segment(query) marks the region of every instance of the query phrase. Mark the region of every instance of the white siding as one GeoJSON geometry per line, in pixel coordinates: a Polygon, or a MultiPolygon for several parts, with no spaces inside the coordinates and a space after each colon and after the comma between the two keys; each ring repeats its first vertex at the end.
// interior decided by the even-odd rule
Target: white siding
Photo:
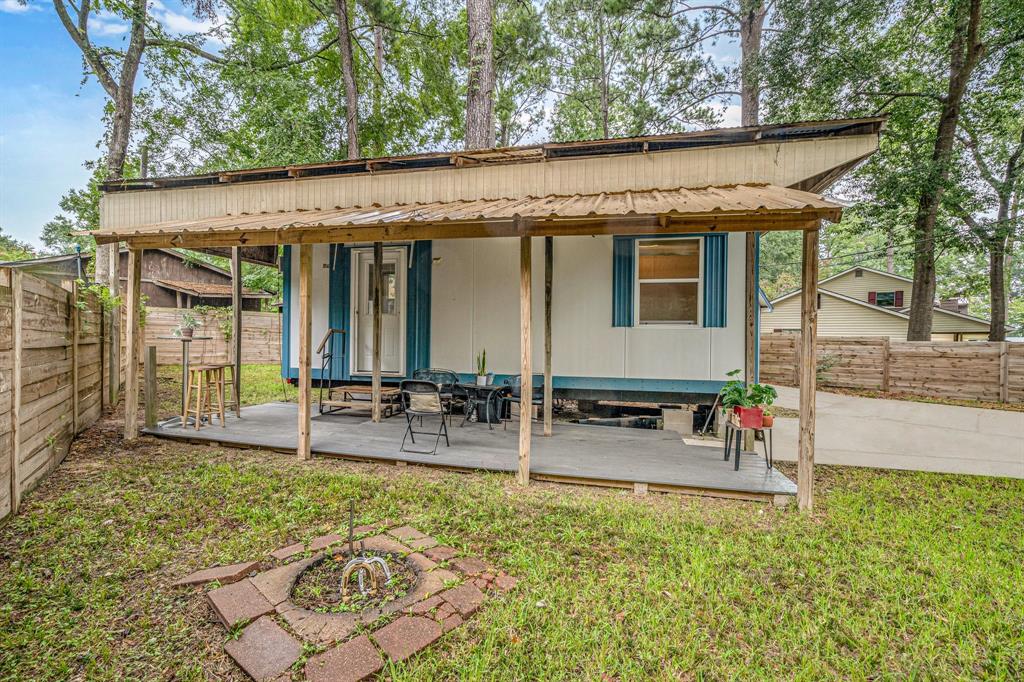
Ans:
{"type": "MultiPolygon", "coordinates": [[[[907,319],[880,310],[876,310],[821,293],[821,307],[818,314],[818,336],[889,336],[894,339],[906,339],[907,329],[907,319]]],[[[764,333],[780,330],[799,330],[801,326],[800,319],[800,296],[797,295],[775,304],[773,312],[761,311],[761,329],[764,333]]]]}
{"type": "MultiPolygon", "coordinates": [[[[330,246],[325,244],[312,245],[312,332],[311,341],[313,349],[312,367],[319,370],[321,363],[321,356],[315,351],[328,327],[329,322],[328,311],[329,302],[330,246]]],[[[290,290],[289,349],[290,367],[298,367],[299,333],[299,281],[300,261],[299,248],[291,248],[290,290]]]]}
{"type": "Polygon", "coordinates": [[[848,272],[843,275],[822,284],[822,288],[865,302],[869,302],[869,292],[889,292],[902,290],[904,293],[903,306],[908,308],[911,304],[912,284],[903,280],[863,269],[861,277],[856,277],[855,271],[848,272]]]}
{"type": "MultiPolygon", "coordinates": [[[[555,239],[552,307],[553,371],[555,376],[694,380],[725,379],[725,373],[743,364],[743,234],[732,234],[729,246],[728,328],[628,328],[612,326],[612,237],[567,237],[555,239]]],[[[431,337],[431,365],[470,373],[477,353],[486,347],[489,369],[500,374],[516,374],[519,368],[519,245],[517,239],[443,240],[433,242],[431,337]]],[[[543,239],[533,240],[534,283],[533,326],[534,366],[538,372],[543,366],[543,239]]]]}

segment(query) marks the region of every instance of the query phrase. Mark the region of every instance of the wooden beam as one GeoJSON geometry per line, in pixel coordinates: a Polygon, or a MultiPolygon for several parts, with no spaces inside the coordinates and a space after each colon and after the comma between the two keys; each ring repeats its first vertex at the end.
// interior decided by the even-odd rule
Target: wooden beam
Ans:
{"type": "Polygon", "coordinates": [[[99,244],[120,238],[139,248],[185,248],[206,249],[216,247],[357,242],[535,236],[642,235],[665,233],[681,233],[770,231],[814,229],[824,217],[815,212],[784,213],[700,216],[592,217],[521,220],[497,219],[482,221],[451,221],[435,223],[416,222],[361,226],[341,226],[315,225],[302,227],[261,229],[237,225],[217,226],[197,226],[191,231],[176,233],[172,231],[95,236],[99,244]]]}
{"type": "Polygon", "coordinates": [[[10,414],[12,446],[10,456],[11,504],[11,514],[17,513],[20,507],[21,491],[21,414],[23,387],[22,371],[24,344],[23,324],[24,314],[23,272],[19,269],[11,269],[12,345],[12,398],[10,414]]]}
{"type": "Polygon", "coordinates": [[[532,314],[532,237],[525,236],[520,238],[520,310],[521,332],[521,392],[519,430],[519,453],[518,482],[524,486],[529,484],[530,471],[532,413],[532,332],[531,328],[532,314]]]}
{"type": "Polygon", "coordinates": [[[311,328],[312,316],[311,303],[312,281],[312,245],[302,245],[299,249],[300,256],[299,277],[299,359],[298,400],[299,406],[297,455],[300,460],[309,460],[311,456],[311,445],[312,351],[311,328]]]}
{"type": "Polygon", "coordinates": [[[383,282],[383,243],[378,241],[373,243],[373,286],[372,297],[373,309],[372,332],[372,370],[371,383],[372,421],[378,424],[381,420],[381,350],[383,282]]]}
{"type": "Polygon", "coordinates": [[[553,272],[553,237],[548,236],[544,238],[545,251],[544,256],[545,297],[544,304],[544,393],[543,398],[544,436],[551,436],[553,425],[552,327],[552,294],[553,272]]]}
{"type": "MultiPolygon", "coordinates": [[[[118,402],[121,380],[120,372],[121,368],[121,315],[119,307],[113,307],[110,311],[109,335],[110,339],[108,364],[109,380],[108,391],[109,389],[108,404],[112,407],[116,406],[118,402]]],[[[108,280],[107,285],[112,299],[118,298],[120,291],[120,257],[118,243],[113,243],[110,248],[108,280]]]]}
{"type": "Polygon", "coordinates": [[[232,296],[232,341],[233,387],[236,417],[240,417],[241,401],[240,397],[241,385],[243,301],[243,288],[241,257],[241,248],[236,246],[231,249],[232,296]]]}
{"type": "Polygon", "coordinates": [[[157,347],[153,345],[145,346],[144,373],[144,423],[146,428],[155,428],[158,419],[157,400],[157,347]]]}
{"type": "Polygon", "coordinates": [[[73,425],[72,434],[78,435],[80,424],[79,397],[79,352],[80,318],[78,305],[79,299],[78,280],[72,282],[72,289],[70,294],[72,338],[71,342],[72,360],[72,417],[73,425]]]}
{"type": "MultiPolygon", "coordinates": [[[[756,369],[758,341],[756,324],[758,300],[758,288],[756,264],[757,252],[757,232],[746,232],[745,237],[745,292],[744,299],[745,303],[744,346],[745,350],[744,371],[744,380],[748,386],[756,382],[756,369]]],[[[744,435],[744,448],[751,451],[754,447],[754,430],[745,430],[744,435]]]]}
{"type": "Polygon", "coordinates": [[[816,366],[817,311],[817,298],[819,230],[808,230],[803,233],[801,313],[799,392],[798,494],[798,505],[801,510],[810,512],[813,506],[816,366]]]}
{"type": "Polygon", "coordinates": [[[143,251],[132,248],[128,252],[127,313],[125,324],[126,344],[125,407],[124,440],[131,441],[138,437],[139,433],[137,415],[139,403],[139,362],[141,338],[140,318],[141,302],[141,271],[143,251]]]}

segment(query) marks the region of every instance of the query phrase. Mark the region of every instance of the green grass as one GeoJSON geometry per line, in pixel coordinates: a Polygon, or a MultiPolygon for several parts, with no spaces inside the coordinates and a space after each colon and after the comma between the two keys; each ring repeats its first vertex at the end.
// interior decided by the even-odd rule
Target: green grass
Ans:
{"type": "Polygon", "coordinates": [[[209,448],[144,438],[127,448],[117,435],[118,421],[106,421],[81,437],[63,465],[26,498],[22,513],[0,528],[0,680],[244,679],[221,648],[227,637],[198,590],[174,589],[169,583],[193,569],[265,556],[274,548],[344,527],[348,500],[356,499],[359,521],[400,518],[521,578],[514,593],[488,602],[476,616],[416,658],[387,669],[396,680],[499,679],[611,680],[828,679],[1020,679],[1024,674],[1024,503],[1024,480],[820,467],[815,515],[750,503],[658,495],[639,498],[624,492],[539,484],[522,491],[504,474],[462,474],[325,460],[302,463],[284,454],[209,448]]]}
{"type": "MultiPolygon", "coordinates": [[[[297,401],[297,388],[283,381],[281,377],[280,365],[243,365],[241,373],[243,405],[259,404],[274,401],[297,401]]],[[[158,367],[158,394],[160,419],[180,413],[181,399],[181,365],[163,365],[158,367]]]]}

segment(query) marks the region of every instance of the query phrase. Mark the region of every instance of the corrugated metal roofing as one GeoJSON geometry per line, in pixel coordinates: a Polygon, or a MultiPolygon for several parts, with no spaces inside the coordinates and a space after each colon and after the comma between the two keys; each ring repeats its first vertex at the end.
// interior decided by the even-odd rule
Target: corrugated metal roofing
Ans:
{"type": "MultiPolygon", "coordinates": [[[[156,279],[156,283],[161,286],[186,293],[199,296],[222,297],[232,297],[232,286],[228,284],[222,284],[162,279],[156,279]]],[[[269,292],[247,288],[243,288],[243,297],[256,298],[268,298],[272,296],[269,292]]]]}
{"type": "Polygon", "coordinates": [[[230,215],[198,220],[169,222],[118,229],[102,229],[90,233],[101,243],[137,237],[226,232],[285,231],[316,227],[366,226],[406,224],[419,225],[454,222],[477,223],[509,221],[517,217],[536,220],[549,220],[609,217],[678,217],[791,214],[812,214],[817,217],[837,220],[842,207],[811,192],[765,184],[736,185],[580,195],[487,199],[387,206],[357,206],[327,210],[302,210],[272,213],[230,215]]]}

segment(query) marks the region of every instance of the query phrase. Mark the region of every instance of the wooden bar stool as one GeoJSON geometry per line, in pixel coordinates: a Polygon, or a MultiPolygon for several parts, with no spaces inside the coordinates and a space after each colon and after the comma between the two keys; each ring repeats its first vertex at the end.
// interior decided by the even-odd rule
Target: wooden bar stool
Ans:
{"type": "Polygon", "coordinates": [[[182,425],[187,427],[187,420],[190,415],[195,415],[195,426],[196,430],[200,429],[203,416],[207,417],[212,425],[214,415],[219,416],[221,426],[225,427],[225,419],[224,394],[225,388],[224,367],[215,365],[201,365],[190,368],[185,401],[185,411],[182,417],[182,425]],[[216,412],[213,407],[213,396],[216,397],[217,407],[216,412]]]}
{"type": "Polygon", "coordinates": [[[224,394],[224,405],[225,409],[233,409],[237,410],[239,406],[238,386],[235,374],[235,367],[232,363],[217,362],[205,364],[204,366],[211,368],[219,368],[225,371],[224,380],[225,389],[224,394]],[[230,393],[227,391],[230,387],[230,393]]]}

